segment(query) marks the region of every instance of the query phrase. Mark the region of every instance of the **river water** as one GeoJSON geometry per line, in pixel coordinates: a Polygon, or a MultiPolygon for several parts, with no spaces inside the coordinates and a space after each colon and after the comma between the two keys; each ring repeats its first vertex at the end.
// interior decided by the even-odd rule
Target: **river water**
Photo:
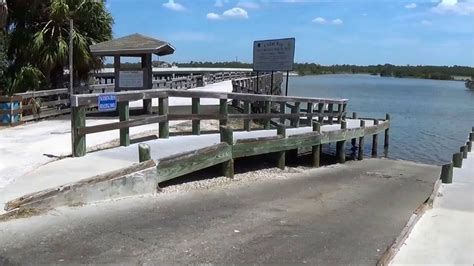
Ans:
{"type": "MultiPolygon", "coordinates": [[[[455,81],[444,81],[417,79],[391,78],[366,75],[325,75],[294,77],[290,77],[288,94],[294,96],[349,98],[348,111],[348,116],[352,116],[352,112],[357,112],[359,117],[369,117],[384,118],[387,112],[391,115],[390,147],[388,157],[438,165],[449,162],[454,152],[459,152],[459,147],[465,143],[468,134],[474,124],[474,90],[466,89],[463,82],[455,81]]],[[[370,146],[371,141],[366,141],[366,153],[370,146]]],[[[382,137],[379,141],[379,146],[384,146],[382,137]]]]}

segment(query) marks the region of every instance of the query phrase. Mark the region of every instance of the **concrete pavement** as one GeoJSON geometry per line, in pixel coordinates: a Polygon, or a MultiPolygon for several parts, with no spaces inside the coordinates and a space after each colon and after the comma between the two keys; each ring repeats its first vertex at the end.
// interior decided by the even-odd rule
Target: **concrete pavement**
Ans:
{"type": "Polygon", "coordinates": [[[362,161],[308,170],[298,174],[279,174],[250,182],[240,182],[238,174],[235,181],[207,189],[197,189],[187,193],[165,193],[144,197],[137,197],[74,208],[61,208],[39,216],[0,223],[0,264],[17,263],[21,264],[88,263],[242,263],[375,264],[385,250],[400,233],[413,211],[431,194],[434,183],[439,177],[439,167],[415,164],[410,162],[376,159],[362,161]]]}

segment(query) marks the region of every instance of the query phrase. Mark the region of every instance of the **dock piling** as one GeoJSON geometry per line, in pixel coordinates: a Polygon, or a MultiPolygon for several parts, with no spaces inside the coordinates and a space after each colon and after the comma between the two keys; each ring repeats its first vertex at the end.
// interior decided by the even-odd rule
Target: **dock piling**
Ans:
{"type": "MultiPolygon", "coordinates": [[[[316,145],[312,146],[312,166],[318,168],[316,167],[320,167],[321,148],[321,144],[316,145]]],[[[315,121],[312,125],[313,125],[313,132],[317,132],[320,133],[321,131],[321,127],[320,123],[315,121]]]]}
{"type": "Polygon", "coordinates": [[[441,175],[441,179],[443,184],[444,183],[448,184],[452,183],[453,169],[453,162],[446,164],[442,166],[441,175]]]}
{"type": "MultiPolygon", "coordinates": [[[[336,157],[338,158],[338,162],[341,163],[345,163],[345,156],[346,158],[345,151],[346,141],[344,140],[342,141],[338,141],[336,144],[336,157]]],[[[342,120],[341,123],[341,130],[345,130],[347,128],[347,124],[346,120],[342,120]]]]}
{"type": "MultiPolygon", "coordinates": [[[[351,139],[351,143],[352,147],[356,147],[356,138],[352,138],[354,139],[351,139]]],[[[358,116],[356,112],[353,112],[352,115],[352,119],[357,119],[358,116]]]]}
{"type": "MultiPolygon", "coordinates": [[[[220,126],[220,134],[221,142],[224,142],[231,146],[234,144],[233,135],[233,131],[230,127],[224,126],[220,126]]],[[[234,176],[234,161],[235,160],[231,159],[227,161],[225,161],[222,165],[222,167],[223,175],[229,178],[233,178],[234,176]]]]}
{"type": "MultiPolygon", "coordinates": [[[[374,134],[373,136],[372,147],[372,157],[377,157],[378,149],[378,134],[374,134]]],[[[379,120],[378,119],[374,119],[374,125],[378,125],[379,124],[379,120]]]]}
{"type": "MultiPolygon", "coordinates": [[[[358,160],[363,160],[364,154],[364,135],[362,135],[359,139],[359,143],[358,156],[358,160]]],[[[365,128],[365,120],[360,120],[360,126],[361,128],[365,128]]]]}
{"type": "Polygon", "coordinates": [[[458,153],[453,154],[453,167],[460,168],[462,167],[463,153],[460,152],[458,153]]]}
{"type": "MultiPolygon", "coordinates": [[[[286,153],[285,151],[281,151],[277,153],[277,167],[282,170],[286,169],[285,168],[286,162],[286,153]]],[[[277,125],[277,135],[281,136],[284,138],[286,138],[286,127],[284,124],[281,124],[277,125]]]]}
{"type": "Polygon", "coordinates": [[[141,143],[138,145],[139,155],[139,162],[142,162],[147,161],[151,159],[151,155],[150,146],[147,144],[141,143]]]}
{"type": "Polygon", "coordinates": [[[461,146],[460,151],[463,155],[463,158],[466,159],[467,159],[468,152],[468,148],[465,144],[465,146],[461,146]]]}

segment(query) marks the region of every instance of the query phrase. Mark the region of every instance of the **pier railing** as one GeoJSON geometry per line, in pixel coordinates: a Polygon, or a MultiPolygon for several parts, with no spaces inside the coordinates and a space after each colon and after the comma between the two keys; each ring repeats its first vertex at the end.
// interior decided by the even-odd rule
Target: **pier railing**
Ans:
{"type": "Polygon", "coordinates": [[[151,124],[159,124],[158,131],[159,138],[169,138],[169,122],[178,120],[183,121],[192,121],[192,134],[201,135],[200,124],[202,120],[219,120],[220,126],[227,125],[228,119],[243,119],[243,130],[250,131],[252,120],[261,120],[264,129],[271,129],[271,122],[284,124],[288,123],[293,127],[299,127],[300,123],[311,124],[314,118],[321,123],[326,122],[331,124],[340,121],[345,117],[348,99],[335,99],[279,96],[273,95],[263,95],[244,93],[231,93],[179,90],[144,90],[112,93],[108,94],[116,97],[119,121],[110,123],[92,126],[86,126],[86,109],[97,107],[100,94],[92,94],[76,95],[72,97],[72,117],[74,126],[73,135],[73,156],[82,156],[86,155],[86,135],[101,132],[113,130],[120,130],[120,146],[126,146],[130,144],[129,128],[133,127],[151,124]],[[158,99],[158,114],[138,118],[130,119],[129,102],[144,99],[158,99]],[[192,102],[191,113],[185,114],[171,113],[169,106],[169,97],[189,98],[192,102]],[[200,102],[202,98],[219,100],[219,113],[201,113],[200,102]],[[229,113],[228,107],[230,101],[238,106],[243,106],[242,113],[229,113]],[[264,104],[263,112],[255,112],[253,106],[264,104]],[[290,105],[290,112],[286,111],[290,105]]]}

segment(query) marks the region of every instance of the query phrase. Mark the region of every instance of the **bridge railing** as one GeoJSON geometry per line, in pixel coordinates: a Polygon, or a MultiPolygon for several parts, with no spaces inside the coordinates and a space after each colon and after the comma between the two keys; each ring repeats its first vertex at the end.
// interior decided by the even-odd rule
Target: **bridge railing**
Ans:
{"type": "Polygon", "coordinates": [[[134,91],[107,93],[115,96],[117,101],[117,108],[119,121],[110,123],[91,126],[86,126],[86,109],[97,107],[100,94],[94,94],[76,95],[72,97],[73,141],[73,156],[82,156],[86,155],[86,135],[105,131],[120,130],[120,146],[126,146],[130,144],[129,128],[151,124],[159,124],[158,131],[159,138],[169,138],[169,122],[177,120],[192,121],[192,134],[201,135],[200,125],[202,120],[219,120],[219,125],[226,125],[229,119],[243,119],[243,130],[250,131],[252,120],[261,120],[264,129],[271,129],[271,123],[288,123],[293,127],[299,127],[301,122],[310,124],[315,117],[320,123],[326,122],[331,124],[342,119],[346,115],[347,99],[335,99],[279,96],[242,93],[232,93],[180,90],[155,90],[134,91]],[[129,102],[138,100],[158,98],[158,114],[130,119],[129,102]],[[169,103],[169,97],[190,98],[192,103],[191,113],[185,114],[174,113],[170,112],[169,103]],[[219,113],[202,113],[200,101],[204,99],[219,99],[219,113]],[[229,113],[229,101],[236,102],[239,106],[243,106],[242,113],[229,113]],[[256,110],[253,106],[263,103],[263,112],[256,110]],[[290,112],[286,111],[290,105],[290,112]]]}

